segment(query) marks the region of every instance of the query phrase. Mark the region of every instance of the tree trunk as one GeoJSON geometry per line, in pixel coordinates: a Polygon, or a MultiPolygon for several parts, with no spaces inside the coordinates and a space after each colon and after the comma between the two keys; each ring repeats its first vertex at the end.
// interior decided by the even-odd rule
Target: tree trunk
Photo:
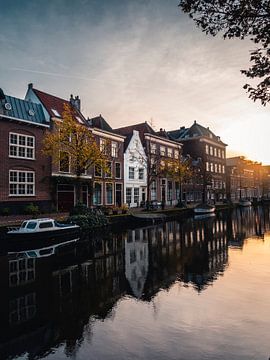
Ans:
{"type": "Polygon", "coordinates": [[[82,190],[81,182],[79,177],[76,178],[75,191],[75,203],[76,205],[80,203],[83,203],[82,190]]]}

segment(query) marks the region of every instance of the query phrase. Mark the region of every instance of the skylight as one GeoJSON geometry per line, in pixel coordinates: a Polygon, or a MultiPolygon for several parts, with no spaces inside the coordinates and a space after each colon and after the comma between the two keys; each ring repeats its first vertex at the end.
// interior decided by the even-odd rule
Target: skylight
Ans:
{"type": "Polygon", "coordinates": [[[58,117],[61,117],[58,111],[54,109],[51,109],[54,115],[58,117]]]}
{"type": "Polygon", "coordinates": [[[79,123],[83,124],[83,123],[82,119],[78,116],[76,116],[76,120],[77,119],[79,123]]]}

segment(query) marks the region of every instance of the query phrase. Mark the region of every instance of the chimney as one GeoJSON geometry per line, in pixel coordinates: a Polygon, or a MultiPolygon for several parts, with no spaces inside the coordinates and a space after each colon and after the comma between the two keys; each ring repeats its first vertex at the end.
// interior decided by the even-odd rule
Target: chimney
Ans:
{"type": "Polygon", "coordinates": [[[28,89],[32,89],[33,87],[33,83],[29,83],[28,85],[28,89]]]}
{"type": "Polygon", "coordinates": [[[185,128],[185,126],[181,126],[180,129],[180,130],[184,130],[185,128]]]}
{"type": "Polygon", "coordinates": [[[75,107],[75,99],[73,98],[73,94],[71,94],[70,97],[70,102],[71,106],[75,107]]]}
{"type": "Polygon", "coordinates": [[[81,102],[79,96],[76,96],[74,101],[74,105],[76,109],[80,111],[81,106],[81,102]]]}
{"type": "Polygon", "coordinates": [[[0,87],[0,102],[5,100],[5,95],[2,89],[0,87]]]}
{"type": "Polygon", "coordinates": [[[196,124],[196,120],[194,120],[194,124],[196,124]]]}

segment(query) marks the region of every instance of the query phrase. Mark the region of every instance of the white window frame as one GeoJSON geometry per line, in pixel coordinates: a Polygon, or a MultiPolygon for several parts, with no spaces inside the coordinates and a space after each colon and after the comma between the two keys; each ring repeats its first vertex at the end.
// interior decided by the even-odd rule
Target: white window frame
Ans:
{"type": "Polygon", "coordinates": [[[145,169],[143,168],[139,168],[138,171],[138,180],[144,180],[145,176],[145,169]],[[142,178],[140,175],[140,170],[142,173],[142,178]]]}
{"type": "Polygon", "coordinates": [[[111,144],[111,156],[117,158],[118,156],[118,143],[114,141],[112,141],[111,144]]]}
{"type": "Polygon", "coordinates": [[[209,146],[210,145],[206,144],[205,149],[206,154],[209,154],[209,146]]]}
{"type": "Polygon", "coordinates": [[[11,158],[15,158],[31,160],[35,160],[35,136],[22,134],[20,133],[10,132],[9,135],[9,157],[11,158]],[[19,153],[19,149],[22,147],[27,155],[27,149],[31,149],[33,151],[33,155],[32,157],[24,156],[20,156],[19,153]],[[19,137],[24,137],[25,139],[25,145],[20,145],[19,142],[19,137]],[[11,146],[15,147],[16,149],[16,155],[11,155],[11,146]],[[32,139],[33,141],[33,146],[28,146],[27,143],[28,138],[32,139]],[[11,142],[11,138],[12,136],[16,136],[17,140],[16,144],[12,143],[11,142]]]}
{"type": "Polygon", "coordinates": [[[36,196],[35,191],[35,171],[24,170],[20,170],[10,169],[9,172],[9,196],[12,197],[32,197],[36,196]],[[27,189],[27,185],[33,185],[33,193],[31,194],[25,193],[21,194],[20,195],[18,190],[19,188],[19,184],[24,185],[25,189],[27,189]],[[10,191],[10,185],[12,184],[16,184],[16,192],[15,194],[11,194],[10,191]],[[12,181],[10,180],[11,174],[11,172],[16,172],[17,174],[17,181],[12,181]],[[24,173],[26,181],[22,182],[18,181],[19,177],[19,173],[24,173]],[[33,182],[28,182],[27,179],[27,174],[30,173],[33,175],[33,182]]]}
{"type": "Polygon", "coordinates": [[[122,177],[122,170],[121,163],[119,162],[115,162],[115,178],[117,179],[121,179],[122,177]],[[116,164],[119,164],[120,166],[120,177],[117,177],[116,174],[116,164]]]}
{"type": "Polygon", "coordinates": [[[179,150],[175,149],[174,152],[174,158],[177,159],[179,158],[179,150]]]}
{"type": "Polygon", "coordinates": [[[129,169],[128,176],[129,180],[134,180],[135,178],[135,168],[130,166],[129,165],[129,169]],[[130,177],[131,171],[132,168],[133,170],[133,177],[130,177]]]}
{"type": "MultiPolygon", "coordinates": [[[[101,202],[97,204],[93,204],[95,205],[93,206],[98,206],[103,204],[103,183],[99,181],[95,181],[93,184],[93,196],[94,198],[95,185],[98,184],[101,186],[101,194],[100,198],[101,202]]],[[[94,201],[92,202],[94,203],[94,201]]]]}
{"type": "Polygon", "coordinates": [[[160,146],[160,154],[161,156],[165,156],[166,154],[166,147],[164,146],[160,146]]]}
{"type": "Polygon", "coordinates": [[[167,156],[171,158],[172,158],[173,154],[173,152],[172,148],[168,147],[167,150],[167,156]]]}
{"type": "Polygon", "coordinates": [[[156,143],[150,143],[150,150],[151,154],[156,154],[156,150],[157,148],[156,143]]]}
{"type": "Polygon", "coordinates": [[[108,205],[113,205],[114,203],[114,183],[112,182],[105,182],[105,204],[108,205]],[[108,184],[112,185],[112,202],[110,203],[107,202],[107,186],[108,184]]]}

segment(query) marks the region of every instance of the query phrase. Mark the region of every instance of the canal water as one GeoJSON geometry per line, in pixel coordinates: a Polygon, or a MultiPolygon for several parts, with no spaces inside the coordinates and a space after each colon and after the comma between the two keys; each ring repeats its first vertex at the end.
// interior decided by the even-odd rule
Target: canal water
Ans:
{"type": "Polygon", "coordinates": [[[240,208],[232,212],[224,212],[207,219],[196,219],[176,220],[156,225],[144,225],[139,228],[114,230],[107,234],[90,234],[91,244],[87,238],[76,245],[57,249],[55,256],[38,257],[33,254],[1,254],[0,259],[0,303],[1,307],[0,330],[0,359],[46,359],[50,360],[85,359],[103,360],[170,359],[184,359],[268,360],[270,355],[270,215],[269,208],[240,208]]]}

